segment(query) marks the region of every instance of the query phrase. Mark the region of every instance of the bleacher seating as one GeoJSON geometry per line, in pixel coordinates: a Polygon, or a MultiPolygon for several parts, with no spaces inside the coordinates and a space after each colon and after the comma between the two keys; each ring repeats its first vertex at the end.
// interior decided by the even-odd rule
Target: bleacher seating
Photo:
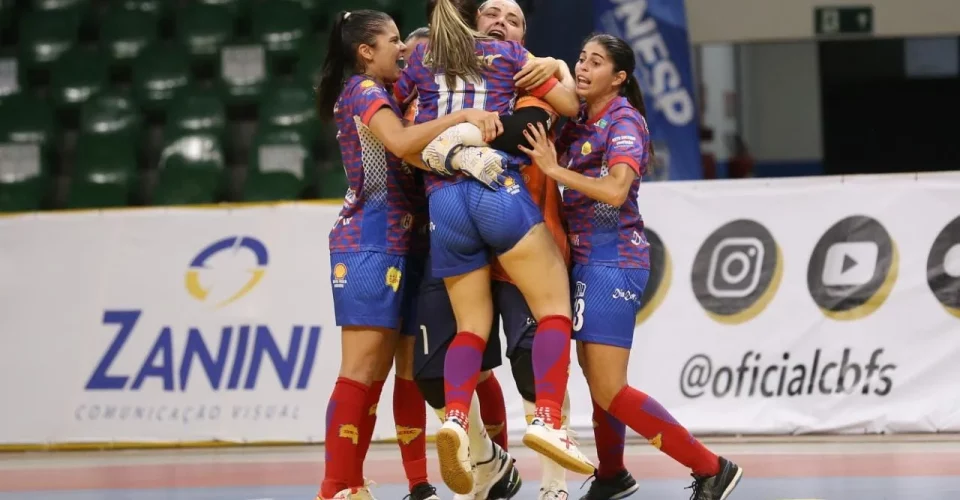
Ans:
{"type": "Polygon", "coordinates": [[[341,9],[374,8],[392,13],[404,34],[425,24],[422,0],[0,0],[0,211],[104,207],[298,199],[310,197],[342,198],[346,188],[334,126],[317,121],[313,91],[327,51],[328,31],[334,13],[341,9]]]}

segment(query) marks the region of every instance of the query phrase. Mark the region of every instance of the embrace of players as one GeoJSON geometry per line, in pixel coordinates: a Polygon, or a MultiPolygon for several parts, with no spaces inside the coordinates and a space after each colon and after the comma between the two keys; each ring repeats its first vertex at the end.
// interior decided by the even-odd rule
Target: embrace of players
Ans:
{"type": "Polygon", "coordinates": [[[641,176],[653,156],[632,48],[613,35],[593,35],[585,42],[574,73],[560,60],[533,57],[521,44],[527,27],[523,12],[513,0],[489,0],[477,7],[472,0],[429,0],[427,9],[430,25],[402,39],[393,19],[381,12],[362,9],[337,15],[316,100],[321,118],[335,120],[349,186],[339,218],[330,235],[331,280],[337,324],[342,327],[341,366],[326,413],[325,470],[318,500],[374,499],[363,469],[385,380],[395,363],[393,411],[410,500],[439,500],[426,468],[426,403],[443,421],[436,443],[442,479],[459,500],[511,499],[521,488],[521,479],[508,450],[503,393],[491,370],[501,364],[501,323],[515,384],[524,401],[527,420],[522,443],[539,454],[543,471],[538,500],[567,500],[566,470],[596,477],[583,500],[625,499],[640,487],[624,466],[625,427],[629,427],[693,473],[693,500],[724,500],[738,484],[743,469],[706,449],[653,398],[626,383],[635,319],[650,271],[649,249],[636,199],[641,176]],[[567,427],[571,340],[576,340],[577,356],[591,392],[598,462],[595,466],[581,450],[567,427]],[[554,126],[561,115],[570,118],[558,133],[554,126]]]}

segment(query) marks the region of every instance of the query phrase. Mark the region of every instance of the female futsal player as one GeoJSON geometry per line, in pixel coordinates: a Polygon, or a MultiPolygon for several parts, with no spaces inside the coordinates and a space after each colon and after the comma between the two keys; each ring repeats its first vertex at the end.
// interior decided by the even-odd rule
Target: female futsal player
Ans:
{"type": "Polygon", "coordinates": [[[635,75],[635,54],[625,41],[603,33],[587,39],[576,67],[577,93],[585,102],[579,118],[565,125],[555,149],[542,128],[531,128],[527,136],[534,148],[526,151],[545,173],[565,186],[563,205],[573,245],[574,337],[578,342],[578,355],[594,401],[594,421],[607,427],[596,432],[600,463],[596,481],[584,499],[597,500],[615,499],[623,470],[622,453],[623,434],[612,433],[611,415],[649,440],[651,444],[692,470],[694,479],[692,500],[725,500],[738,483],[743,471],[735,464],[710,452],[651,397],[627,385],[626,375],[636,316],[649,274],[649,245],[643,235],[643,222],[638,210],[637,197],[641,176],[650,159],[651,151],[642,95],[635,75]],[[566,168],[558,166],[557,149],[560,153],[566,168]]]}
{"type": "MultiPolygon", "coordinates": [[[[468,494],[474,487],[467,433],[469,405],[477,384],[483,354],[493,317],[488,250],[493,250],[526,299],[539,322],[532,349],[537,398],[536,418],[528,425],[524,443],[569,469],[589,475],[594,467],[562,429],[560,416],[568,379],[570,317],[569,286],[565,263],[516,169],[505,171],[504,189],[491,190],[460,175],[449,177],[426,174],[430,215],[432,272],[443,279],[450,297],[459,331],[446,354],[444,366],[445,396],[447,419],[437,437],[442,474],[447,485],[457,493],[468,494]]],[[[519,43],[495,41],[472,30],[452,0],[436,0],[431,17],[429,49],[415,51],[395,89],[402,99],[416,88],[419,101],[418,123],[460,108],[476,107],[507,114],[516,95],[514,77],[531,56],[519,43]]],[[[552,80],[531,92],[559,109],[566,109],[577,97],[552,80]]],[[[476,150],[481,162],[502,155],[488,148],[476,150]]]]}
{"type": "Polygon", "coordinates": [[[327,409],[325,476],[318,499],[373,498],[364,484],[361,464],[373,430],[369,410],[380,396],[370,389],[373,382],[388,371],[395,351],[398,330],[403,312],[405,276],[411,233],[409,193],[416,193],[413,176],[403,170],[399,157],[418,152],[444,129],[466,121],[481,127],[491,139],[499,133],[499,116],[482,110],[467,110],[404,129],[398,105],[383,86],[400,78],[398,63],[404,46],[394,21],[385,13],[363,10],[340,13],[333,27],[318,96],[318,110],[323,119],[335,118],[349,185],[339,219],[330,233],[331,275],[337,324],[343,328],[340,373],[327,409]]]}

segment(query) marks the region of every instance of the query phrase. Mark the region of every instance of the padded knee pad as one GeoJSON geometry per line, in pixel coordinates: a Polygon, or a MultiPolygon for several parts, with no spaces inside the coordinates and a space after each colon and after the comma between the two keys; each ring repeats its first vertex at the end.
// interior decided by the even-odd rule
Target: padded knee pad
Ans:
{"type": "Polygon", "coordinates": [[[532,350],[519,347],[514,350],[514,352],[511,358],[511,367],[518,391],[525,401],[534,402],[536,401],[535,381],[532,363],[532,350]]]}
{"type": "Polygon", "coordinates": [[[445,401],[444,380],[441,378],[431,378],[427,379],[417,379],[416,383],[424,398],[431,408],[438,410],[445,408],[445,401]]]}

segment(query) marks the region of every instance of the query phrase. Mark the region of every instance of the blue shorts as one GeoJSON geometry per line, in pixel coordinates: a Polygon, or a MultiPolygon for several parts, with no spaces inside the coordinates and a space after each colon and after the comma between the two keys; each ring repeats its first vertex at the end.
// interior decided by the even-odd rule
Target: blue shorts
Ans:
{"type": "Polygon", "coordinates": [[[641,299],[650,274],[649,270],[637,268],[622,268],[575,264],[572,271],[573,315],[573,340],[622,347],[628,349],[632,346],[636,317],[640,309],[641,299]]]}
{"type": "Polygon", "coordinates": [[[424,277],[425,266],[427,262],[426,257],[407,257],[407,271],[404,277],[404,293],[401,308],[401,323],[400,332],[402,335],[411,336],[415,335],[420,331],[417,313],[418,309],[417,305],[420,287],[424,277]]]}
{"type": "Polygon", "coordinates": [[[533,340],[538,324],[519,289],[513,283],[493,281],[493,294],[495,310],[499,315],[507,343],[506,354],[508,358],[512,358],[517,348],[532,350],[533,340]]]}
{"type": "Polygon", "coordinates": [[[537,224],[543,222],[541,211],[532,200],[518,171],[507,170],[505,185],[494,191],[474,180],[466,180],[437,189],[429,195],[429,212],[431,223],[430,249],[434,275],[441,278],[461,275],[489,265],[490,252],[499,255],[508,251],[537,224]]]}
{"type": "MultiPolygon", "coordinates": [[[[421,283],[417,305],[417,334],[414,351],[414,380],[442,378],[445,358],[449,346],[458,331],[450,300],[442,279],[433,275],[428,261],[424,278],[421,283]]],[[[494,320],[481,365],[481,370],[490,370],[502,365],[501,347],[498,321],[494,320]]]]}
{"type": "Polygon", "coordinates": [[[407,266],[407,257],[372,251],[353,252],[331,253],[331,283],[333,291],[336,324],[340,326],[375,327],[399,329],[404,301],[407,266]]]}

